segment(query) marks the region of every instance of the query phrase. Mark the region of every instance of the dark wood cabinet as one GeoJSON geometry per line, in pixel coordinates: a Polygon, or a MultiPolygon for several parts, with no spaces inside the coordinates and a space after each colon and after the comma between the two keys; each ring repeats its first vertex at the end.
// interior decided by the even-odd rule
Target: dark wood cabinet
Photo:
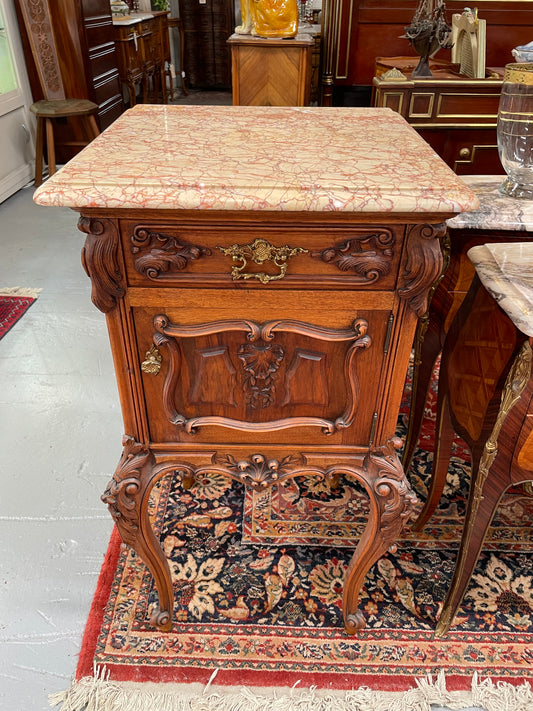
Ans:
{"type": "MultiPolygon", "coordinates": [[[[85,68],[85,74],[88,85],[89,98],[99,105],[98,118],[101,130],[110,125],[123,111],[123,103],[118,76],[117,59],[114,40],[112,34],[112,23],[108,0],[80,0],[81,24],[78,22],[78,30],[81,34],[81,52],[85,68]]],[[[69,7],[75,3],[68,2],[69,7]]],[[[66,58],[67,66],[70,58],[66,58]]]]}
{"type": "Polygon", "coordinates": [[[483,79],[470,79],[459,74],[459,66],[448,63],[431,61],[431,66],[434,76],[427,79],[413,79],[411,73],[417,62],[402,57],[390,58],[376,58],[376,75],[373,81],[372,106],[389,108],[401,114],[433,148],[457,174],[504,174],[498,155],[496,128],[499,102],[504,71],[494,73],[499,75],[483,79]],[[403,77],[387,79],[387,71],[394,67],[402,71],[403,77]]]}
{"type": "Polygon", "coordinates": [[[231,89],[231,54],[227,42],[235,27],[235,9],[233,0],[179,0],[179,9],[184,35],[184,67],[190,88],[213,89],[231,89]]]}

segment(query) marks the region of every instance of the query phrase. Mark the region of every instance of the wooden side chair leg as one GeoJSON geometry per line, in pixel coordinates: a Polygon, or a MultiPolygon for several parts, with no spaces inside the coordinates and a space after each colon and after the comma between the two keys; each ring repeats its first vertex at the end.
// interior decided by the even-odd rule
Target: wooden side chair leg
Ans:
{"type": "Polygon", "coordinates": [[[97,122],[94,115],[88,115],[87,117],[87,121],[89,128],[93,135],[93,138],[96,138],[100,133],[97,122]]]}
{"type": "Polygon", "coordinates": [[[47,152],[48,160],[48,166],[49,176],[53,175],[56,171],[55,145],[54,140],[53,121],[47,117],[46,122],[47,152]]]}
{"type": "Polygon", "coordinates": [[[414,531],[420,531],[429,519],[438,505],[444,489],[446,482],[452,447],[455,434],[451,421],[448,402],[448,393],[439,393],[437,408],[437,414],[434,455],[431,479],[425,504],[419,516],[414,523],[412,527],[414,531]]]}
{"type": "Polygon", "coordinates": [[[43,173],[43,154],[44,146],[43,123],[44,120],[38,115],[36,125],[36,144],[35,167],[35,187],[39,187],[42,183],[43,173]]]}
{"type": "MultiPolygon", "coordinates": [[[[169,86],[170,100],[172,103],[174,100],[174,89],[172,71],[171,73],[170,69],[166,69],[165,72],[165,87],[166,85],[166,78],[168,77],[169,82],[169,86]]],[[[164,103],[168,103],[168,97],[167,95],[167,101],[164,103]]]]}

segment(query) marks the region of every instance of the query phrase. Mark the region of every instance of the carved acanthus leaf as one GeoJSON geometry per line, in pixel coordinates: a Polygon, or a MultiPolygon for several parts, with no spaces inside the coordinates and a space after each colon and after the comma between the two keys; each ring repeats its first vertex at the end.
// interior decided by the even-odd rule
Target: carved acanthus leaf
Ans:
{"type": "Polygon", "coordinates": [[[374,481],[373,487],[381,510],[381,525],[379,533],[385,547],[391,550],[395,550],[395,544],[406,522],[411,515],[417,502],[417,498],[410,486],[396,451],[402,447],[402,441],[396,437],[389,441],[386,447],[374,452],[370,452],[365,459],[365,467],[371,474],[374,481]]]}
{"type": "Polygon", "coordinates": [[[134,257],[134,266],[137,271],[151,279],[156,279],[164,273],[182,271],[187,267],[190,261],[199,259],[203,256],[211,254],[211,250],[205,247],[190,244],[183,240],[173,236],[157,232],[138,226],[131,237],[132,246],[131,250],[134,257]]]}
{"type": "Polygon", "coordinates": [[[218,464],[227,469],[229,475],[256,490],[262,490],[290,475],[290,469],[305,462],[301,456],[289,455],[279,461],[275,459],[267,459],[263,454],[254,454],[247,460],[238,461],[231,455],[222,455],[214,454],[213,463],[218,464]]]}
{"type": "Polygon", "coordinates": [[[428,294],[432,286],[441,274],[443,261],[440,243],[440,239],[444,236],[446,229],[446,223],[441,223],[436,225],[424,224],[411,226],[407,237],[406,246],[407,258],[405,266],[405,271],[401,278],[398,293],[401,298],[408,300],[409,305],[418,317],[422,317],[428,308],[428,294]]]}
{"type": "Polygon", "coordinates": [[[340,243],[322,250],[312,252],[311,256],[334,265],[343,272],[353,271],[359,283],[371,284],[390,272],[394,256],[394,245],[395,241],[394,234],[388,230],[384,230],[370,234],[353,237],[340,243]]]}
{"type": "Polygon", "coordinates": [[[119,267],[118,256],[118,234],[114,221],[103,218],[95,219],[81,216],[78,222],[78,229],[88,235],[82,250],[82,264],[92,283],[92,301],[104,314],[115,308],[118,299],[124,297],[123,277],[119,267]]]}
{"type": "Polygon", "coordinates": [[[126,436],[123,441],[123,453],[114,475],[101,498],[107,505],[125,543],[135,548],[138,534],[140,517],[140,504],[138,496],[141,490],[143,471],[151,470],[155,460],[150,451],[142,444],[135,441],[132,437],[126,436]]]}

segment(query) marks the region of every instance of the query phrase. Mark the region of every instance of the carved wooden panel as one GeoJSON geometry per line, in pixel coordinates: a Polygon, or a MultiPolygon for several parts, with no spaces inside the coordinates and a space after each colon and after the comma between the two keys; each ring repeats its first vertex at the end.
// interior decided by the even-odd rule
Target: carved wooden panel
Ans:
{"type": "Polygon", "coordinates": [[[173,309],[173,318],[141,309],[135,317],[138,334],[139,363],[151,427],[151,437],[157,441],[202,439],[207,428],[213,437],[213,426],[218,430],[217,438],[236,430],[257,435],[300,428],[330,436],[353,426],[369,435],[378,384],[372,374],[379,372],[384,354],[386,313],[375,316],[373,323],[362,317],[346,321],[344,328],[331,328],[291,319],[260,322],[245,319],[212,321],[184,324],[178,322],[179,312],[173,309]],[[373,395],[361,402],[363,383],[366,392],[373,395]],[[377,337],[377,351],[373,345],[373,328],[377,337]]]}
{"type": "Polygon", "coordinates": [[[363,319],[356,319],[351,326],[343,330],[318,327],[298,321],[282,320],[261,324],[246,320],[222,321],[186,326],[170,322],[165,315],[154,317],[154,343],[168,360],[162,399],[162,406],[169,422],[191,433],[208,424],[251,431],[270,431],[299,426],[319,427],[328,434],[351,425],[357,409],[359,386],[356,365],[357,351],[371,347],[371,337],[367,335],[368,323],[363,319]],[[311,401],[304,404],[291,401],[292,391],[300,392],[308,386],[308,371],[298,372],[303,359],[295,358],[296,344],[316,341],[324,350],[321,356],[324,360],[328,349],[332,360],[330,379],[344,377],[344,392],[338,395],[330,382],[322,382],[327,390],[319,395],[319,402],[311,401]],[[226,356],[225,367],[219,370],[223,375],[231,408],[237,406],[237,415],[228,413],[228,399],[222,396],[217,378],[207,380],[205,368],[195,368],[203,350],[200,344],[213,342],[214,338],[220,343],[218,352],[226,356]],[[205,393],[194,405],[186,396],[185,382],[189,391],[205,393]],[[288,387],[287,358],[291,361],[290,379],[292,387],[288,387]],[[327,344],[344,347],[327,349],[327,344]],[[288,408],[292,408],[292,416],[287,416],[288,408]]]}

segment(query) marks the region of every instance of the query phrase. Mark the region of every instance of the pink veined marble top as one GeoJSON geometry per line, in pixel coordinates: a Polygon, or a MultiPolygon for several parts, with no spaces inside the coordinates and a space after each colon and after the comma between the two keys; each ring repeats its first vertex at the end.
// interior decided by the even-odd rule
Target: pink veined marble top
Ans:
{"type": "Polygon", "coordinates": [[[125,113],[87,147],[36,191],[34,199],[38,204],[70,207],[232,210],[452,213],[476,209],[479,200],[399,115],[389,109],[368,108],[282,107],[234,107],[138,105],[125,113]]]}

